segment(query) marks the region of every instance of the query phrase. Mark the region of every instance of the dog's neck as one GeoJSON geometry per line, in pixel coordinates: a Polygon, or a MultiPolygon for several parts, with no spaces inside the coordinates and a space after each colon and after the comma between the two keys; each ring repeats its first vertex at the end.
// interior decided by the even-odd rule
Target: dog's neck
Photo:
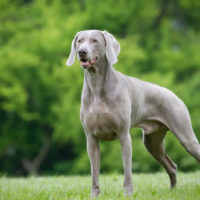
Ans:
{"type": "Polygon", "coordinates": [[[98,62],[95,65],[84,71],[84,82],[92,95],[96,96],[100,96],[105,86],[107,78],[112,70],[112,67],[106,58],[100,58],[98,62]]]}

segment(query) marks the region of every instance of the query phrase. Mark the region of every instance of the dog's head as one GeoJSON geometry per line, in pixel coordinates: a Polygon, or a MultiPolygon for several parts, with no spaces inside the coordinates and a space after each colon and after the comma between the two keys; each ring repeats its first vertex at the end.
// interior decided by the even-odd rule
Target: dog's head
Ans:
{"type": "Polygon", "coordinates": [[[71,52],[66,64],[69,66],[73,64],[73,62],[74,64],[76,53],[78,58],[81,63],[81,66],[85,69],[87,69],[96,64],[102,57],[106,57],[110,64],[115,64],[117,61],[117,57],[120,51],[120,46],[116,39],[115,40],[114,36],[109,33],[105,31],[92,30],[88,30],[86,31],[82,31],[77,33],[74,38],[72,42],[71,48],[71,52]]]}

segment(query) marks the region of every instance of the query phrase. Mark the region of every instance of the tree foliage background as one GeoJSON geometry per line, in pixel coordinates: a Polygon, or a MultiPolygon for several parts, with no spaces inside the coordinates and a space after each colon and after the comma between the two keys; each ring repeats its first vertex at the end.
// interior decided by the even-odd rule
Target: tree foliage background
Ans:
{"type": "MultiPolygon", "coordinates": [[[[0,7],[0,173],[11,175],[42,174],[83,174],[91,172],[86,149],[86,139],[79,118],[80,100],[83,77],[83,72],[77,61],[71,68],[67,68],[65,64],[70,50],[71,42],[76,32],[85,29],[97,29],[110,31],[121,43],[121,52],[117,63],[114,67],[125,74],[158,84],[168,88],[176,93],[186,104],[190,112],[194,130],[198,139],[200,140],[200,25],[200,0],[145,0],[141,1],[117,0],[95,1],[89,0],[0,0],[0,7]]],[[[140,129],[131,130],[133,149],[133,172],[151,172],[161,170],[161,166],[147,153],[142,142],[142,135],[140,129]]],[[[182,171],[199,170],[199,164],[186,152],[170,131],[165,142],[166,150],[182,171]]],[[[123,172],[120,146],[118,141],[112,142],[101,142],[101,172],[123,172]]]]}

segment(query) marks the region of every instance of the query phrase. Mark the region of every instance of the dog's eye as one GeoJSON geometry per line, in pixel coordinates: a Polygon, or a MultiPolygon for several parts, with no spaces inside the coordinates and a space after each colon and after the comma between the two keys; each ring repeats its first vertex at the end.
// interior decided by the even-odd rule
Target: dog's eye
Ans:
{"type": "Polygon", "coordinates": [[[91,42],[93,43],[97,43],[99,41],[95,39],[92,39],[91,42]]]}
{"type": "Polygon", "coordinates": [[[79,38],[78,43],[80,43],[84,40],[82,39],[80,39],[79,38]]]}

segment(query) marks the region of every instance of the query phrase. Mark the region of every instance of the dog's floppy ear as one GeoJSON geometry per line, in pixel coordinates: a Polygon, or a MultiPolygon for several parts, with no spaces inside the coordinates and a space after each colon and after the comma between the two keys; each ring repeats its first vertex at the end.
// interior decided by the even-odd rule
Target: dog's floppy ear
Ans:
{"type": "Polygon", "coordinates": [[[106,56],[108,60],[111,63],[109,64],[113,64],[117,63],[117,56],[119,55],[120,49],[120,45],[113,35],[109,33],[106,31],[102,31],[102,33],[105,39],[106,45],[106,56]]]}
{"type": "Polygon", "coordinates": [[[76,43],[79,33],[79,31],[75,36],[72,42],[71,47],[71,51],[68,59],[66,63],[67,66],[71,66],[74,62],[75,61],[76,51],[75,47],[76,43]]]}

